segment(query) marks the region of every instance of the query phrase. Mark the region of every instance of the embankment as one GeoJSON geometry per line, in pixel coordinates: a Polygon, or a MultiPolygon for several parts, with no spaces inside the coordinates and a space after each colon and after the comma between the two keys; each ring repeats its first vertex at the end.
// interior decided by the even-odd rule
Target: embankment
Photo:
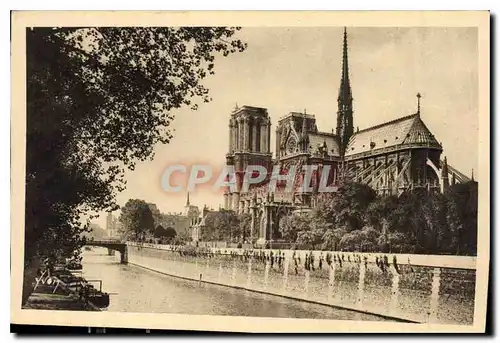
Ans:
{"type": "MultiPolygon", "coordinates": [[[[128,262],[143,267],[170,275],[209,282],[334,306],[410,321],[426,323],[461,324],[472,324],[474,315],[475,275],[475,257],[384,254],[366,254],[338,252],[332,252],[333,260],[329,266],[325,260],[326,252],[314,251],[314,269],[306,270],[305,262],[306,251],[296,251],[294,259],[292,251],[281,251],[283,258],[281,263],[262,258],[240,256],[242,249],[222,249],[221,253],[208,256],[185,256],[165,245],[127,243],[128,262]],[[319,262],[322,255],[323,259],[320,269],[319,262]]],[[[271,250],[263,250],[268,255],[271,250]]],[[[275,257],[278,250],[273,250],[275,257]]]]}

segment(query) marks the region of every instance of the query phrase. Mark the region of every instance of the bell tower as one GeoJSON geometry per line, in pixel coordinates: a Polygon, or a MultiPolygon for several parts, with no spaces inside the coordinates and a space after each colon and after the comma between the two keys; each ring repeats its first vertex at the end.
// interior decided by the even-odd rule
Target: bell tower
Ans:
{"type": "Polygon", "coordinates": [[[271,122],[267,109],[258,107],[246,106],[240,107],[236,106],[231,114],[229,125],[229,150],[226,156],[226,165],[234,167],[237,183],[237,192],[231,193],[228,189],[224,195],[225,209],[238,211],[240,207],[240,192],[245,170],[250,165],[255,165],[264,166],[269,172],[272,164],[272,155],[270,151],[270,142],[271,122]]]}

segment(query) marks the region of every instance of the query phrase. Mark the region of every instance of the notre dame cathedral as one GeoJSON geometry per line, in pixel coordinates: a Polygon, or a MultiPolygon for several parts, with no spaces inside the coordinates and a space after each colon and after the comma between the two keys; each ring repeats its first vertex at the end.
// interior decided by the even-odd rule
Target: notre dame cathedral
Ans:
{"type": "Polygon", "coordinates": [[[426,126],[420,115],[420,94],[417,94],[417,107],[415,113],[362,130],[354,129],[353,98],[349,77],[347,33],[344,29],[341,81],[337,99],[338,107],[335,131],[323,132],[317,129],[315,115],[292,112],[280,118],[276,126],[276,142],[274,159],[270,147],[271,127],[270,116],[265,108],[245,106],[235,108],[231,114],[229,124],[229,151],[226,157],[226,165],[234,167],[237,177],[236,191],[225,190],[224,199],[224,209],[252,215],[252,231],[250,239],[258,246],[280,241],[279,221],[291,212],[307,212],[321,200],[321,193],[317,191],[319,176],[325,167],[329,165],[328,185],[338,185],[344,182],[357,182],[367,184],[382,195],[398,195],[421,187],[431,192],[444,192],[453,183],[470,181],[467,177],[448,165],[446,159],[441,160],[442,146],[426,126]],[[313,165],[318,167],[312,178],[312,192],[304,192],[297,189],[286,193],[279,183],[275,193],[268,192],[268,179],[242,192],[243,173],[248,165],[260,165],[271,171],[275,165],[285,172],[292,165],[296,167],[298,179],[305,176],[299,173],[302,165],[313,165]]]}

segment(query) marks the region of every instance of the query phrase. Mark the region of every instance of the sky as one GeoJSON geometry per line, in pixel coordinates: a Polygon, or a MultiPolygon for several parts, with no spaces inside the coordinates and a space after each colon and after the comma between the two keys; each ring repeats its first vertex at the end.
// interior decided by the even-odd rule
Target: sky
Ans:
{"type": "MultiPolygon", "coordinates": [[[[154,203],[163,213],[183,211],[186,200],[186,192],[173,193],[162,190],[161,176],[167,165],[208,163],[220,168],[225,164],[229,135],[228,126],[230,114],[236,104],[267,108],[271,119],[271,150],[274,155],[275,129],[278,118],[292,111],[314,113],[319,131],[330,132],[336,126],[337,97],[341,74],[343,27],[279,28],[250,27],[241,29],[236,36],[248,44],[247,50],[225,57],[217,56],[215,62],[215,74],[202,82],[210,91],[212,102],[200,105],[199,110],[180,109],[176,111],[172,127],[175,131],[173,140],[167,145],[156,145],[154,160],[138,164],[135,170],[126,174],[127,189],[118,195],[118,204],[123,205],[130,197],[154,203]]],[[[416,94],[421,93],[421,118],[442,144],[448,163],[467,175],[478,168],[478,49],[476,28],[388,28],[348,27],[349,61],[350,78],[354,101],[354,127],[365,128],[415,113],[417,105],[416,94]]],[[[216,209],[223,201],[222,195],[205,188],[190,193],[190,203],[201,207],[207,205],[216,209]]],[[[105,228],[105,220],[102,215],[97,222],[105,228]]]]}

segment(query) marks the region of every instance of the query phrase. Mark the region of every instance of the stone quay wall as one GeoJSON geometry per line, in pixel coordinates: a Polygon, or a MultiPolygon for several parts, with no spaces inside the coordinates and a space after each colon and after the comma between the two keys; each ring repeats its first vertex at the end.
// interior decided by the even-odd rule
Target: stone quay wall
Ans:
{"type": "Polygon", "coordinates": [[[210,254],[187,255],[178,251],[178,247],[154,244],[127,242],[128,262],[146,268],[174,276],[235,287],[308,301],[413,322],[469,325],[473,324],[474,310],[476,257],[456,256],[331,252],[332,260],[329,265],[326,261],[326,251],[301,251],[260,249],[252,251],[234,248],[212,249],[210,254]],[[308,254],[314,255],[314,263],[309,269],[305,261],[308,254]],[[248,256],[249,251],[256,254],[248,256]],[[274,258],[270,259],[271,251],[274,258]]]}

